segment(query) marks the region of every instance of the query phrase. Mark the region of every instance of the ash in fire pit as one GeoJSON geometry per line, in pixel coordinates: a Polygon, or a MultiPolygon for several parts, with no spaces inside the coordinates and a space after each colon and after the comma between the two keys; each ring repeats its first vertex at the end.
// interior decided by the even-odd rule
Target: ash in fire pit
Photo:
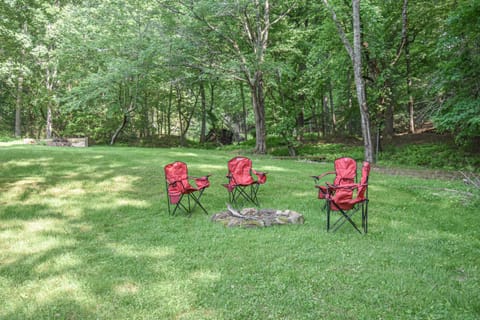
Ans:
{"type": "Polygon", "coordinates": [[[238,226],[243,227],[266,227],[274,225],[295,224],[304,224],[304,216],[294,211],[288,210],[263,209],[247,208],[238,211],[234,209],[229,205],[227,205],[227,210],[213,215],[211,219],[214,221],[219,222],[228,227],[234,227],[238,226]]]}

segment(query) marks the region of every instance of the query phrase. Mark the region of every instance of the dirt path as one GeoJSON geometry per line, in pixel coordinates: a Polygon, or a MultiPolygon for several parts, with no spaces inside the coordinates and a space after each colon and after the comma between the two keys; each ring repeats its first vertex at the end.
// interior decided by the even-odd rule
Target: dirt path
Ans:
{"type": "Polygon", "coordinates": [[[428,169],[414,169],[394,168],[390,168],[377,166],[373,166],[372,169],[373,172],[378,172],[384,174],[392,175],[405,176],[416,177],[424,179],[434,179],[457,180],[461,180],[465,177],[459,172],[453,171],[438,170],[428,169]]]}

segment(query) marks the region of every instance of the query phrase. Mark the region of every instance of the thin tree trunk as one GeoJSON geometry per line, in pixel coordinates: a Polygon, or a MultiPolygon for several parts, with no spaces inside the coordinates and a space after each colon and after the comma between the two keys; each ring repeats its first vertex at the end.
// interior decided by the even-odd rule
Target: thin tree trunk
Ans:
{"type": "Polygon", "coordinates": [[[335,108],[333,98],[333,91],[332,87],[331,80],[329,80],[329,97],[330,109],[332,125],[332,134],[335,135],[336,131],[336,123],[335,108]]]}
{"type": "Polygon", "coordinates": [[[206,102],[205,85],[203,81],[201,81],[200,84],[201,107],[201,121],[200,142],[204,143],[206,139],[206,102]]]}
{"type": "Polygon", "coordinates": [[[374,162],[374,152],[371,138],[369,112],[366,97],[365,85],[362,73],[361,36],[360,9],[360,0],[352,0],[353,32],[353,48],[346,35],[342,26],[338,20],[334,10],[329,5],[327,0],[323,0],[325,4],[330,11],[337,28],[340,37],[352,61],[353,65],[358,105],[360,109],[362,134],[364,145],[364,157],[366,161],[374,162]]]}
{"type": "Polygon", "coordinates": [[[323,93],[322,95],[322,124],[323,122],[322,131],[323,137],[325,137],[329,135],[329,131],[328,127],[329,117],[328,104],[327,99],[328,99],[323,93]]]}
{"type": "Polygon", "coordinates": [[[15,137],[19,138],[20,136],[21,138],[21,115],[23,100],[23,86],[24,78],[22,73],[20,73],[17,80],[16,101],[15,123],[15,137]]]}
{"type": "Polygon", "coordinates": [[[118,137],[122,131],[125,127],[128,122],[128,115],[124,113],[122,122],[115,132],[111,139],[110,144],[110,145],[114,145],[118,137]]]}
{"type": "Polygon", "coordinates": [[[244,89],[243,84],[244,83],[240,82],[240,90],[242,105],[242,123],[244,134],[245,141],[249,140],[248,139],[247,117],[247,111],[246,107],[244,89]]]}
{"type": "Polygon", "coordinates": [[[266,138],[265,115],[264,101],[263,82],[263,74],[261,70],[257,70],[255,74],[255,79],[253,85],[251,86],[252,96],[252,104],[253,104],[256,132],[256,144],[254,152],[260,154],[265,154],[267,150],[266,149],[266,138]]]}
{"type": "Polygon", "coordinates": [[[408,0],[404,0],[402,14],[402,27],[403,39],[405,50],[406,68],[407,76],[406,74],[407,88],[407,93],[409,97],[408,103],[409,125],[409,129],[411,133],[415,133],[414,110],[414,99],[411,93],[412,82],[411,75],[411,61],[409,48],[408,25],[408,0]]]}
{"type": "Polygon", "coordinates": [[[183,124],[182,105],[182,94],[180,89],[177,84],[176,88],[177,96],[177,108],[179,124],[180,135],[179,140],[180,138],[179,142],[180,146],[184,146],[185,142],[184,140],[183,129],[183,124]]]}
{"type": "Polygon", "coordinates": [[[166,135],[169,136],[171,135],[171,111],[172,107],[173,91],[173,83],[170,83],[170,87],[168,101],[166,116],[166,135]]]}
{"type": "Polygon", "coordinates": [[[49,92],[49,99],[47,103],[46,129],[46,138],[48,139],[52,138],[53,118],[52,105],[52,101],[50,101],[50,97],[52,97],[53,96],[54,84],[57,72],[56,67],[55,65],[53,71],[51,71],[49,66],[47,64],[46,71],[46,87],[48,94],[49,92]]]}
{"type": "Polygon", "coordinates": [[[353,14],[353,31],[354,35],[353,48],[353,59],[355,82],[356,84],[357,98],[360,108],[362,130],[362,134],[364,142],[364,156],[366,161],[374,162],[374,155],[371,137],[369,113],[366,98],[366,94],[365,85],[362,73],[362,64],[361,41],[360,12],[360,0],[352,0],[353,14]]]}
{"type": "Polygon", "coordinates": [[[46,129],[46,138],[49,139],[52,137],[52,130],[53,122],[52,109],[50,105],[49,104],[47,111],[46,129]]]}

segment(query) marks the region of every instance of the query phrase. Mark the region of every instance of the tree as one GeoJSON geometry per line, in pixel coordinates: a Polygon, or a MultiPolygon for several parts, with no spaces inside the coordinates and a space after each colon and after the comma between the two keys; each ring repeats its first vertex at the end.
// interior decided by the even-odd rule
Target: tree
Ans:
{"type": "Polygon", "coordinates": [[[331,11],[332,17],[336,24],[339,35],[352,61],[354,71],[354,75],[356,90],[358,104],[360,109],[362,134],[364,145],[364,156],[366,161],[373,162],[373,147],[371,139],[370,126],[370,119],[365,90],[365,84],[362,73],[362,61],[361,38],[360,15],[360,0],[352,0],[353,33],[353,48],[342,26],[338,20],[335,11],[330,6],[327,0],[323,0],[328,9],[331,11]]]}
{"type": "Polygon", "coordinates": [[[438,60],[437,71],[432,79],[433,89],[437,96],[436,105],[438,105],[434,118],[436,127],[443,132],[450,132],[455,135],[457,143],[461,145],[472,146],[480,139],[480,33],[480,2],[472,0],[465,0],[460,2],[450,12],[447,18],[444,30],[437,44],[438,60]]]}
{"type": "Polygon", "coordinates": [[[64,73],[69,88],[65,93],[64,100],[66,109],[71,110],[82,110],[93,113],[102,112],[109,121],[106,130],[110,131],[110,144],[114,144],[121,133],[129,126],[133,126],[133,122],[137,117],[141,119],[148,107],[145,102],[145,97],[149,96],[151,89],[150,82],[156,74],[157,54],[165,48],[157,40],[162,37],[156,33],[161,31],[156,27],[158,11],[153,9],[150,2],[143,2],[141,7],[135,1],[125,2],[120,7],[116,1],[106,1],[98,2],[94,1],[85,7],[72,6],[66,12],[63,29],[63,41],[61,51],[63,65],[66,70],[69,66],[70,71],[64,73]],[[91,25],[91,18],[95,18],[95,24],[91,25]]]}
{"type": "Polygon", "coordinates": [[[235,65],[228,69],[232,78],[246,82],[250,90],[251,100],[255,118],[256,140],[255,152],[261,154],[266,153],[266,126],[264,80],[266,52],[269,44],[269,33],[273,25],[283,19],[291,7],[287,7],[283,11],[278,5],[279,12],[273,13],[269,0],[256,0],[252,1],[219,2],[205,1],[182,1],[183,6],[191,16],[205,27],[207,33],[204,38],[212,40],[211,34],[213,34],[213,40],[210,44],[212,51],[227,54],[235,61],[235,65]]]}

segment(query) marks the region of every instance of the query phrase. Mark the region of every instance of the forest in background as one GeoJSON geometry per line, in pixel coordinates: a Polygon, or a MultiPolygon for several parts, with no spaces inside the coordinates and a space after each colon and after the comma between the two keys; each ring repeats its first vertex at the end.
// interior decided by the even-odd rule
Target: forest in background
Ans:
{"type": "Polygon", "coordinates": [[[306,141],[335,136],[364,136],[365,118],[373,145],[377,134],[385,145],[396,133],[417,131],[427,124],[440,133],[451,133],[460,147],[478,146],[480,130],[480,0],[399,1],[331,1],[289,0],[278,2],[265,0],[199,1],[132,0],[72,1],[4,0],[0,6],[0,135],[31,138],[88,137],[96,142],[113,144],[118,141],[155,140],[174,136],[179,146],[191,140],[206,144],[214,133],[230,132],[234,141],[256,140],[255,152],[267,153],[266,136],[280,138],[292,153],[306,141]],[[365,104],[359,108],[355,58],[361,57],[361,80],[364,84],[365,104]],[[355,39],[355,5],[359,3],[359,34],[355,39]],[[360,50],[357,56],[353,53],[355,41],[360,50]]]}

